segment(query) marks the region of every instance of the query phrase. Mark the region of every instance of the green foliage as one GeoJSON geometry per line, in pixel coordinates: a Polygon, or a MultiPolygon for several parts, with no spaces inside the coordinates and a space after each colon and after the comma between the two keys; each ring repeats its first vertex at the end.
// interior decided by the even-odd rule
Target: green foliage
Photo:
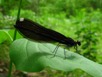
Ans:
{"type": "Polygon", "coordinates": [[[6,28],[4,29],[9,29],[13,28],[12,24],[13,26],[15,22],[13,21],[16,19],[11,16],[2,16],[0,22],[0,29],[6,28]]]}
{"type": "MultiPolygon", "coordinates": [[[[77,0],[57,0],[59,1],[51,0],[52,1],[46,0],[36,0],[38,1],[34,0],[25,0],[27,1],[23,1],[22,8],[24,9],[28,9],[26,8],[30,9],[29,8],[37,13],[39,13],[39,10],[41,14],[46,13],[57,13],[57,14],[61,12],[64,12],[68,15],[66,16],[75,15],[77,10],[80,11],[80,8],[87,8],[87,12],[88,11],[92,8],[95,9],[99,8],[100,10],[102,7],[102,1],[100,0],[82,0],[84,1],[80,0],[75,1],[77,0]]],[[[19,3],[19,1],[14,1],[10,0],[6,1],[2,0],[0,2],[2,10],[3,9],[2,13],[7,14],[9,10],[10,11],[11,9],[15,9],[16,8],[17,10],[19,3]]]]}
{"type": "Polygon", "coordinates": [[[82,0],[84,1],[80,0],[75,1],[77,0],[57,0],[59,1],[51,0],[52,1],[45,0],[47,1],[41,0],[39,4],[42,6],[40,6],[41,8],[40,9],[42,14],[43,12],[46,13],[51,13],[56,14],[60,13],[65,12],[67,17],[69,17],[71,15],[77,15],[75,14],[81,10],[79,9],[86,8],[87,12],[89,12],[92,8],[95,9],[100,8],[102,10],[101,8],[102,6],[101,7],[102,3],[100,0],[82,0]]]}
{"type": "MultiPolygon", "coordinates": [[[[35,17],[35,13],[33,11],[29,10],[23,10],[22,8],[20,15],[21,18],[24,17],[22,18],[27,17],[31,19],[34,19],[35,17]]],[[[10,16],[16,17],[15,16],[17,15],[18,11],[19,10],[10,10],[10,16]]]]}
{"type": "MultiPolygon", "coordinates": [[[[3,61],[2,64],[3,62],[8,63],[9,59],[9,55],[7,54],[9,54],[8,50],[9,52],[9,46],[12,42],[12,38],[9,34],[7,30],[0,30],[0,62],[3,61]]],[[[5,68],[4,66],[3,68],[5,68]]]]}
{"type": "MultiPolygon", "coordinates": [[[[87,57],[95,61],[96,61],[97,47],[98,42],[98,38],[96,37],[98,37],[97,33],[97,29],[93,28],[95,27],[90,28],[91,24],[90,26],[88,25],[89,26],[84,26],[79,30],[75,33],[78,35],[79,38],[80,36],[82,44],[81,46],[82,50],[81,49],[80,54],[82,54],[87,57]],[[84,50],[84,52],[81,51],[84,50]]],[[[96,26],[96,28],[97,28],[97,27],[96,26]]]]}
{"type": "Polygon", "coordinates": [[[100,11],[101,10],[93,11],[93,9],[91,10],[92,12],[91,13],[87,13],[86,10],[87,9],[83,9],[79,12],[78,12],[76,17],[72,17],[70,18],[74,21],[73,24],[74,22],[77,28],[75,29],[77,29],[75,33],[77,34],[77,38],[79,38],[79,36],[82,43],[81,47],[81,51],[80,54],[82,54],[87,57],[95,61],[98,61],[96,59],[97,55],[97,51],[98,47],[97,44],[99,44],[99,39],[98,41],[99,37],[97,36],[101,35],[99,33],[101,30],[102,29],[101,26],[102,22],[101,24],[102,16],[102,15],[100,11]]]}
{"type": "Polygon", "coordinates": [[[42,70],[43,69],[47,67],[49,68],[65,71],[67,72],[70,71],[77,69],[79,69],[83,70],[94,77],[102,77],[102,72],[101,74],[102,69],[102,65],[98,64],[87,59],[82,56],[72,52],[65,50],[67,51],[66,58],[65,60],[65,57],[63,48],[59,48],[58,51],[58,52],[54,58],[52,53],[53,49],[57,46],[50,44],[38,43],[30,41],[29,41],[26,39],[20,39],[15,41],[14,41],[11,46],[10,49],[10,57],[13,62],[18,70],[20,70],[30,72],[37,72],[42,70]]]}
{"type": "MultiPolygon", "coordinates": [[[[0,42],[0,63],[1,61],[7,63],[9,62],[9,54],[8,56],[9,52],[6,51],[9,51],[9,45],[10,43],[9,42],[5,40],[5,42],[4,40],[1,44],[0,42]]],[[[3,68],[5,68],[4,66],[3,68]]]]}

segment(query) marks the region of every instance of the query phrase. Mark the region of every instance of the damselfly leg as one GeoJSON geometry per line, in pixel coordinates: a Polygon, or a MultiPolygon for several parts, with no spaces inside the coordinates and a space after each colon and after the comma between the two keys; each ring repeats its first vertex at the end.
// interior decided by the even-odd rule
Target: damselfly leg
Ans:
{"type": "Polygon", "coordinates": [[[58,43],[55,49],[54,49],[52,53],[54,53],[54,57],[53,55],[54,58],[60,45],[59,43],[58,43]]]}

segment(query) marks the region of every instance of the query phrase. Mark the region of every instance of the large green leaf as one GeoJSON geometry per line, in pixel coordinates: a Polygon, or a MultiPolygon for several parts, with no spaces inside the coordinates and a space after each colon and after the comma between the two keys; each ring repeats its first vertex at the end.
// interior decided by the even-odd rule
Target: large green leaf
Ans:
{"type": "Polygon", "coordinates": [[[30,41],[26,39],[20,39],[15,41],[14,41],[11,46],[10,49],[10,57],[12,61],[15,65],[17,69],[18,70],[30,72],[35,72],[40,71],[45,68],[47,67],[58,70],[67,71],[71,71],[76,69],[80,69],[86,72],[94,77],[102,77],[102,65],[101,65],[90,60],[80,55],[73,52],[71,52],[67,50],[66,49],[67,53],[66,54],[67,58],[65,59],[64,53],[64,49],[60,47],[59,48],[55,57],[52,56],[55,55],[51,52],[55,49],[56,46],[52,44],[46,43],[39,43],[30,41]]]}

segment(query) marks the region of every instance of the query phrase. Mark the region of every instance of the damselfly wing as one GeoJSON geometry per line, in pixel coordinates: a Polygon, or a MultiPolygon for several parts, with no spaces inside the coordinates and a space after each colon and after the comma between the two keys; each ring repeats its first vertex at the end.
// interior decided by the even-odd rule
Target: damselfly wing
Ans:
{"type": "Polygon", "coordinates": [[[39,24],[31,20],[23,18],[22,18],[18,20],[17,19],[15,26],[16,29],[25,37],[36,41],[49,42],[59,42],[59,43],[67,45],[69,47],[80,45],[82,44],[78,41],[74,41],[72,38],[64,36],[64,35],[56,31],[46,28],[39,24]]]}

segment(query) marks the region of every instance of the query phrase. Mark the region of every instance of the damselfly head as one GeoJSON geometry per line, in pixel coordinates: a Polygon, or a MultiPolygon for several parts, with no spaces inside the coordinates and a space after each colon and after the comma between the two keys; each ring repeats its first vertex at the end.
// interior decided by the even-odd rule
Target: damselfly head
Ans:
{"type": "Polygon", "coordinates": [[[80,46],[82,44],[80,43],[82,42],[78,41],[75,43],[80,46]]]}

